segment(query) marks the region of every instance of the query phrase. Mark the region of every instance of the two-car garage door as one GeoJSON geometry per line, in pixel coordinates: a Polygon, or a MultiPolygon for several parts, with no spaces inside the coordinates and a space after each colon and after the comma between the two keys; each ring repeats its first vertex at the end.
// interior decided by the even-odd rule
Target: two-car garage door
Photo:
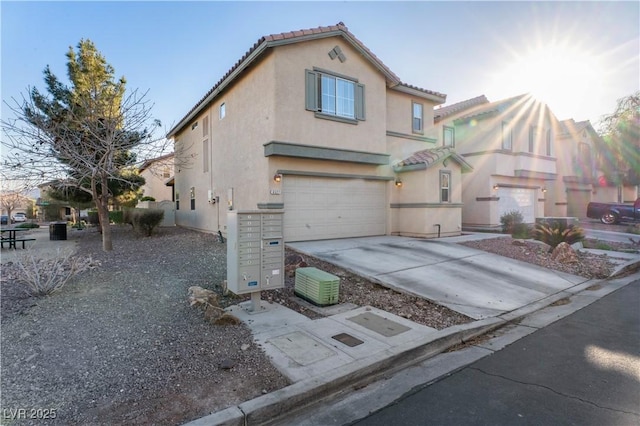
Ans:
{"type": "Polygon", "coordinates": [[[386,231],[386,181],[299,176],[286,176],[283,181],[284,219],[284,234],[285,242],[379,235],[384,235],[386,231]]]}

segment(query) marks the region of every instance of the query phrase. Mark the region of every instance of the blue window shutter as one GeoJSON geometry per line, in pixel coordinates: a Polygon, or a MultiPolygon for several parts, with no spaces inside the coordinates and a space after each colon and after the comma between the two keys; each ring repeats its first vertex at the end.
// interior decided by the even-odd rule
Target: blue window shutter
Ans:
{"type": "Polygon", "coordinates": [[[365,120],[365,85],[357,83],[355,86],[355,118],[358,120],[365,120]]]}
{"type": "Polygon", "coordinates": [[[318,80],[317,73],[310,70],[306,70],[305,81],[305,105],[306,110],[314,111],[318,111],[318,86],[318,80]]]}

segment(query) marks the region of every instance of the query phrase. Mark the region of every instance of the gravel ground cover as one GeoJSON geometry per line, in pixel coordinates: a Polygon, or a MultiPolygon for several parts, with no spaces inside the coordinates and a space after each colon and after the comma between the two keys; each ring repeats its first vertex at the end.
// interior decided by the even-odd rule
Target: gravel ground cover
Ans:
{"type": "MultiPolygon", "coordinates": [[[[274,369],[259,347],[254,344],[250,331],[243,325],[214,326],[204,320],[202,311],[187,304],[187,288],[198,286],[219,292],[222,307],[249,299],[222,294],[226,270],[226,245],[219,242],[216,236],[177,228],[163,228],[151,238],[136,236],[128,226],[115,226],[114,231],[114,251],[107,253],[102,252],[99,232],[89,230],[78,233],[78,256],[91,256],[98,267],[75,278],[57,294],[42,298],[25,297],[11,277],[12,265],[3,264],[1,286],[2,352],[1,405],[3,409],[55,409],[57,418],[44,423],[57,424],[146,424],[171,425],[180,424],[288,385],[287,380],[274,369]]],[[[389,290],[327,263],[286,250],[288,259],[314,266],[340,276],[340,303],[373,306],[437,329],[471,321],[467,317],[419,298],[389,290]]],[[[473,247],[583,276],[611,267],[605,257],[581,256],[579,265],[566,269],[564,265],[548,262],[548,252],[538,244],[516,246],[509,237],[469,243],[473,247]]],[[[264,292],[261,298],[283,304],[313,319],[322,315],[293,295],[294,278],[290,273],[283,289],[264,292]]]]}
{"type": "Polygon", "coordinates": [[[90,256],[102,266],[76,277],[57,294],[41,298],[24,297],[13,282],[5,280],[12,266],[3,264],[2,298],[1,405],[3,409],[32,409],[55,410],[56,419],[46,421],[51,424],[114,425],[143,424],[173,425],[197,418],[288,385],[287,381],[270,363],[245,326],[214,326],[204,321],[202,311],[187,304],[187,288],[194,285],[218,289],[226,275],[226,246],[211,235],[175,228],[163,228],[158,235],[149,238],[137,237],[129,227],[114,227],[114,251],[102,253],[100,235],[91,229],[78,242],[80,256],[90,256]]]}

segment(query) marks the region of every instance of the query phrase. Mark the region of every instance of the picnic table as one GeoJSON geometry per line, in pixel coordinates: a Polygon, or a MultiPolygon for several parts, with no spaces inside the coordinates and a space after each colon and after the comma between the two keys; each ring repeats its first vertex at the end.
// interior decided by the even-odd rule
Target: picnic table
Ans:
{"type": "Polygon", "coordinates": [[[0,248],[4,248],[4,244],[8,244],[9,248],[17,249],[16,244],[21,241],[22,247],[24,250],[26,241],[35,241],[35,238],[18,238],[17,235],[19,232],[28,231],[28,228],[7,228],[3,229],[0,229],[0,248]]]}

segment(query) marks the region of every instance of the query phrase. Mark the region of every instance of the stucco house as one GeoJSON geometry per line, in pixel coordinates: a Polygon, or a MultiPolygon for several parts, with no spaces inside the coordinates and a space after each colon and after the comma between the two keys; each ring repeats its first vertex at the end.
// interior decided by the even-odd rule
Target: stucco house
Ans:
{"type": "Polygon", "coordinates": [[[406,84],[349,31],[342,22],[336,25],[263,36],[195,105],[167,135],[174,143],[176,157],[193,159],[190,165],[183,163],[175,166],[176,225],[208,232],[226,232],[226,210],[276,209],[284,211],[284,241],[294,241],[395,234],[400,235],[438,236],[457,235],[461,232],[462,193],[460,186],[463,172],[471,171],[470,165],[452,149],[442,149],[438,138],[426,135],[433,126],[433,107],[445,102],[446,95],[406,84]]]}
{"type": "Polygon", "coordinates": [[[141,187],[143,196],[153,197],[157,201],[173,201],[173,186],[171,186],[174,170],[174,153],[169,153],[146,161],[139,167],[138,172],[145,180],[145,184],[141,187]]]}
{"type": "Polygon", "coordinates": [[[597,190],[594,184],[597,178],[596,163],[596,140],[600,138],[589,121],[576,122],[572,119],[560,121],[559,131],[556,137],[555,147],[557,160],[557,179],[547,187],[545,210],[545,216],[568,216],[582,218],[586,217],[587,204],[592,200],[592,193],[597,190]]]}
{"type": "Polygon", "coordinates": [[[545,216],[565,216],[585,218],[588,202],[634,202],[637,195],[637,187],[630,185],[615,185],[607,182],[603,172],[598,168],[598,146],[602,146],[603,142],[589,120],[577,122],[571,119],[561,121],[555,145],[557,161],[557,169],[558,177],[549,187],[546,195],[545,216]]]}
{"type": "Polygon", "coordinates": [[[534,223],[536,217],[545,216],[545,200],[548,189],[557,179],[555,136],[558,131],[558,121],[546,105],[527,94],[493,102],[481,96],[434,110],[434,126],[432,136],[440,139],[444,147],[452,148],[473,168],[473,172],[462,175],[462,224],[465,229],[491,229],[500,227],[500,219],[503,214],[515,210],[520,211],[526,223],[534,223]]]}

